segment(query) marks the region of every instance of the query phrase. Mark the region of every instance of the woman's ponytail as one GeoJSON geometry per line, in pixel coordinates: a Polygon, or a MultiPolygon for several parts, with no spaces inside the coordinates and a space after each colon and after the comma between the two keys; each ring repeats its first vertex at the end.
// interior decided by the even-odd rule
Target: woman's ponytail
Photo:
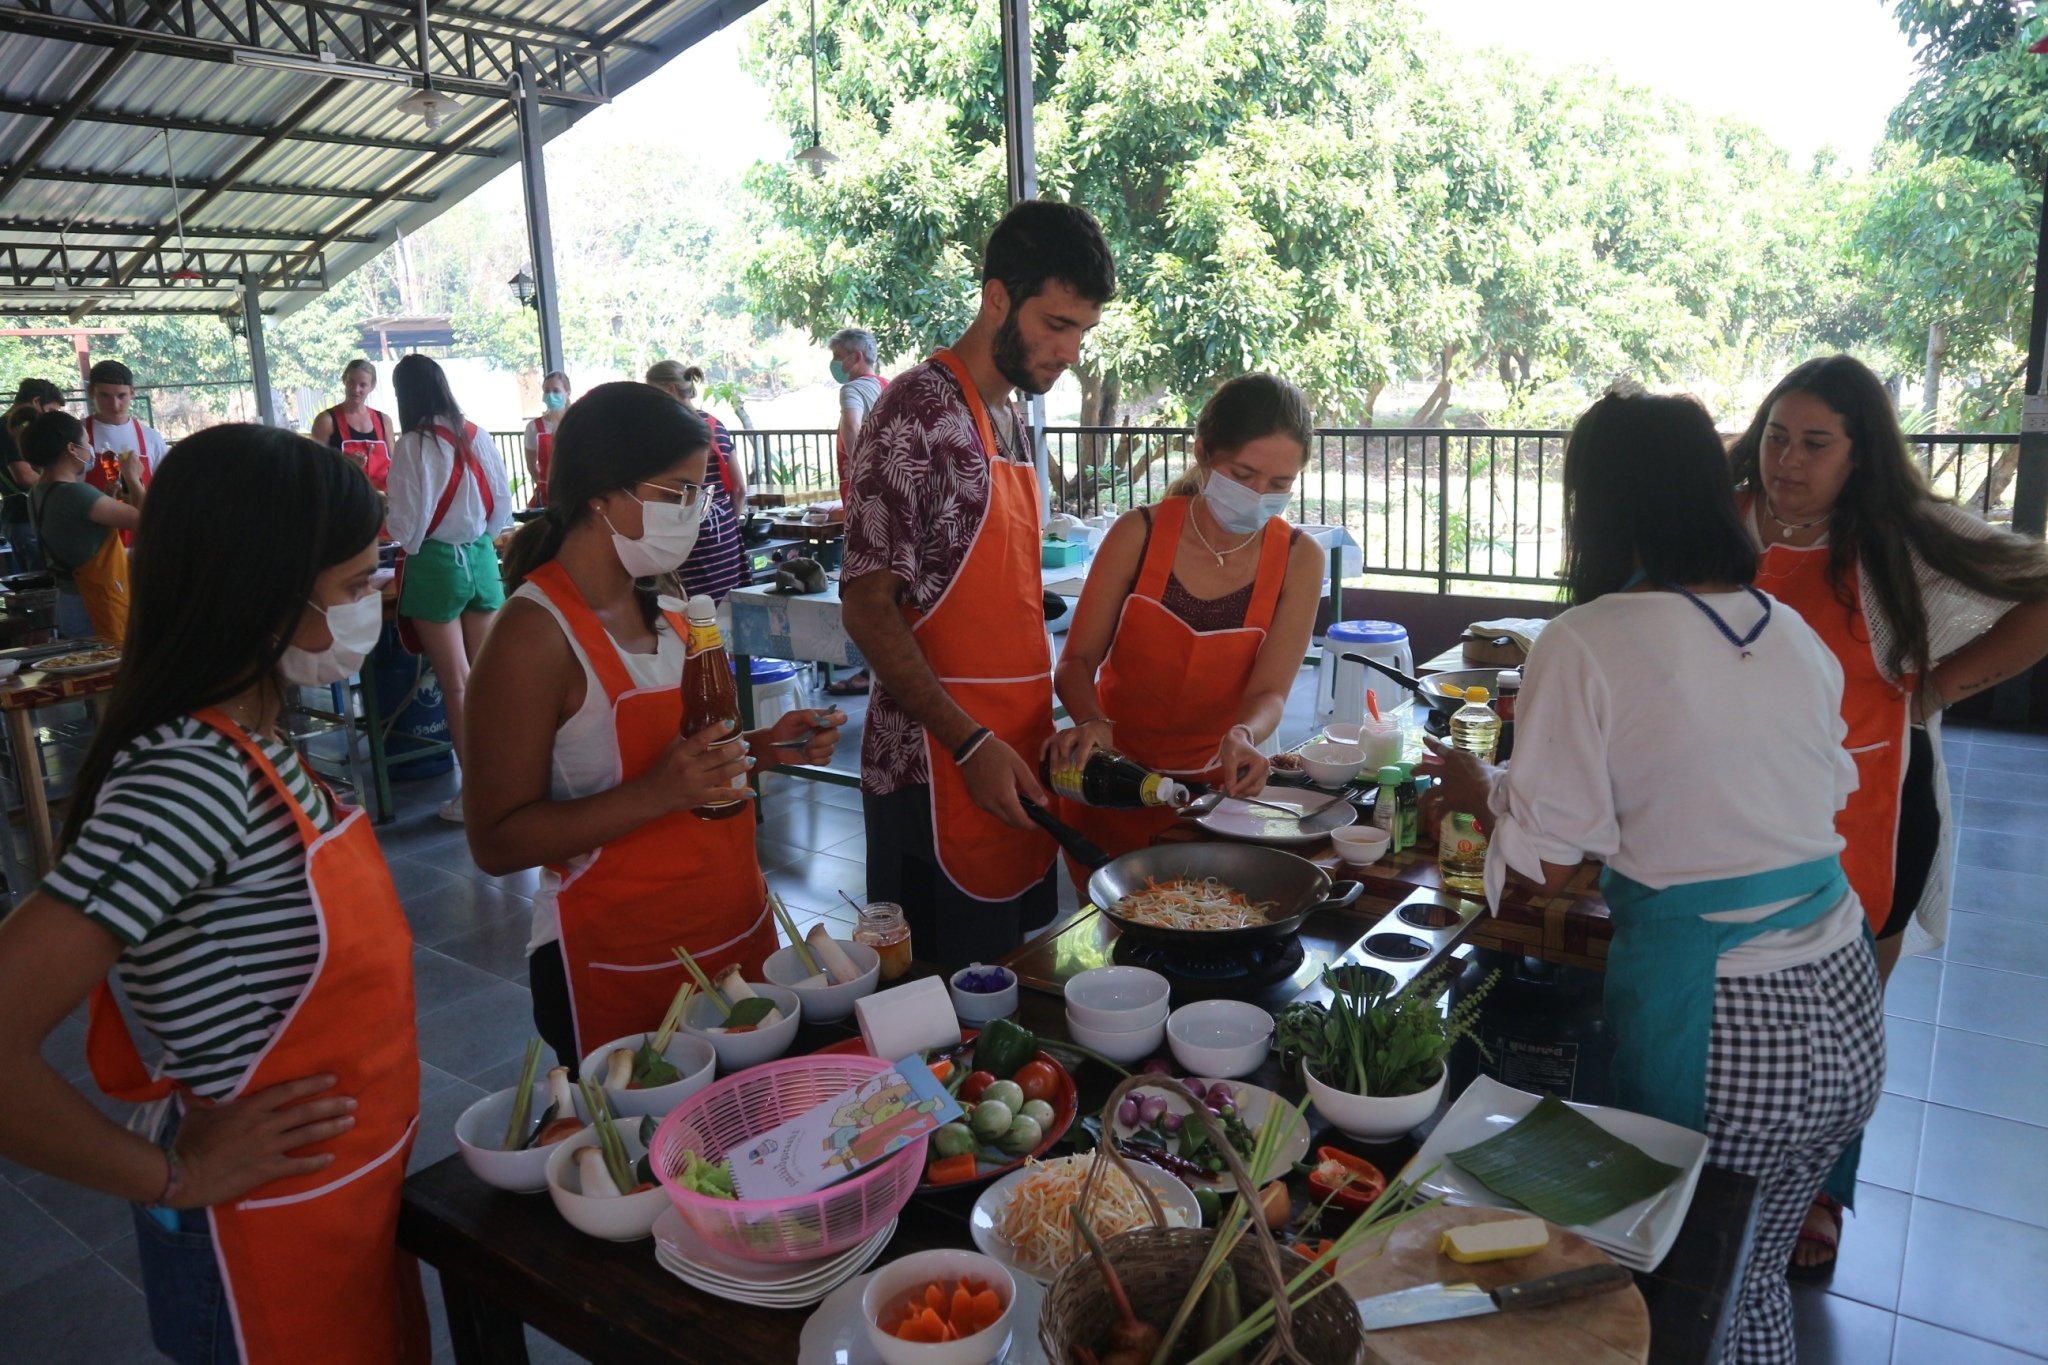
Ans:
{"type": "Polygon", "coordinates": [[[546,514],[526,523],[513,534],[504,552],[502,572],[507,593],[514,591],[544,565],[553,561],[560,551],[568,530],[568,519],[551,507],[546,514]]]}

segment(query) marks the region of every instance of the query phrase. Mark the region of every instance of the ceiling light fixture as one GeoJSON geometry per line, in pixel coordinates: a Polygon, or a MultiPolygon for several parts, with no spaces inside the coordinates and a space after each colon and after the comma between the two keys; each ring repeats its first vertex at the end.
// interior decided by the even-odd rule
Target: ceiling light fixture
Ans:
{"type": "Polygon", "coordinates": [[[806,165],[814,176],[822,176],[827,166],[839,160],[836,156],[821,145],[816,14],[816,0],[810,0],[810,58],[813,112],[813,121],[811,127],[811,146],[796,154],[795,160],[806,165]]]}
{"type": "Polygon", "coordinates": [[[277,70],[323,77],[371,81],[410,85],[414,80],[410,73],[365,63],[344,61],[337,58],[325,47],[317,58],[247,49],[235,49],[231,60],[237,65],[277,70]]]}

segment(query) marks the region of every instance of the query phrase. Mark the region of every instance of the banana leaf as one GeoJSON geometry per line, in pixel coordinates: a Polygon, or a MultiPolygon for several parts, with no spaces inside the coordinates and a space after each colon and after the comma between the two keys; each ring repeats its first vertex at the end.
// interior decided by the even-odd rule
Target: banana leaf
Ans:
{"type": "Polygon", "coordinates": [[[1534,1110],[1507,1130],[1479,1144],[1450,1154],[1448,1158],[1500,1196],[1515,1201],[1547,1220],[1565,1227],[1593,1224],[1662,1190],[1682,1174],[1681,1169],[1654,1159],[1634,1145],[1610,1133],[1552,1095],[1545,1095],[1534,1110]]]}

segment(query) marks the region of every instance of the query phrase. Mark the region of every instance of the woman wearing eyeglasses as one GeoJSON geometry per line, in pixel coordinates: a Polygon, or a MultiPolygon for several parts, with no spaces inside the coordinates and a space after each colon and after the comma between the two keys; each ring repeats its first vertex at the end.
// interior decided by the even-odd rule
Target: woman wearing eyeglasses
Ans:
{"type": "Polygon", "coordinates": [[[731,783],[751,767],[747,747],[777,745],[779,761],[826,762],[837,741],[831,713],[800,710],[745,738],[747,745],[713,751],[717,731],[679,739],[685,630],[678,601],[658,597],[655,585],[688,557],[703,517],[710,431],[701,418],[652,386],[617,382],[594,388],[568,410],[555,436],[547,513],[518,531],[504,558],[510,597],[478,656],[472,677],[467,808],[470,850],[479,867],[495,875],[542,866],[528,951],[536,1028],[566,1066],[604,1042],[657,1026],[683,975],[673,949],[685,946],[709,974],[737,961],[752,980],[777,943],[756,852],[754,814],[707,822],[691,812],[731,793],[731,783]]]}

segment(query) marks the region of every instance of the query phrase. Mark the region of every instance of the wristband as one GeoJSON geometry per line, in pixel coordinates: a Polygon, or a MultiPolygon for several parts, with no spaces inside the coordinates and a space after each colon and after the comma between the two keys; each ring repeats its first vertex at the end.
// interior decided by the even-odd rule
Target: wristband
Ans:
{"type": "Polygon", "coordinates": [[[163,1188],[156,1198],[144,1206],[149,1210],[164,1209],[182,1192],[182,1167],[174,1146],[168,1146],[161,1149],[166,1160],[166,1179],[163,1188]]]}
{"type": "Polygon", "coordinates": [[[1258,741],[1248,725],[1240,723],[1233,726],[1226,732],[1226,736],[1242,731],[1245,737],[1245,741],[1248,747],[1257,748],[1258,741]]]}
{"type": "Polygon", "coordinates": [[[953,759],[956,765],[964,765],[987,739],[991,737],[992,731],[986,727],[979,727],[953,751],[953,759]]]}
{"type": "Polygon", "coordinates": [[[1102,725],[1114,729],[1113,723],[1105,715],[1074,722],[1073,728],[1082,728],[1092,725],[1102,725]]]}

